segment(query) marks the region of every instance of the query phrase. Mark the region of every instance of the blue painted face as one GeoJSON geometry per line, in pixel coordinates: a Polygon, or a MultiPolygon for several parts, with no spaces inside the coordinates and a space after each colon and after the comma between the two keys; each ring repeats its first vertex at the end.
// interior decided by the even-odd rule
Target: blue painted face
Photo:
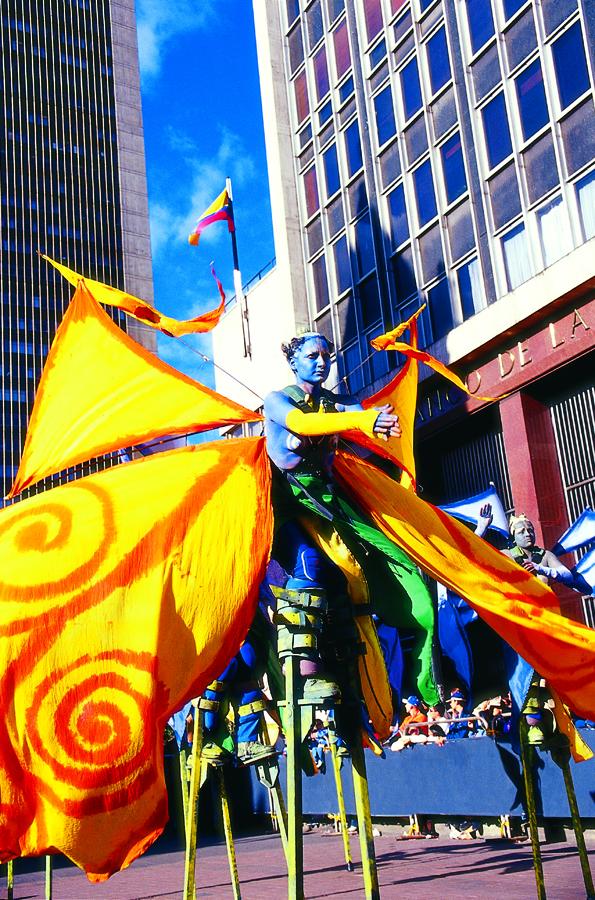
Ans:
{"type": "Polygon", "coordinates": [[[306,339],[290,361],[291,368],[295,374],[297,382],[313,385],[322,385],[329,375],[331,363],[331,355],[325,338],[315,337],[306,339]]]}

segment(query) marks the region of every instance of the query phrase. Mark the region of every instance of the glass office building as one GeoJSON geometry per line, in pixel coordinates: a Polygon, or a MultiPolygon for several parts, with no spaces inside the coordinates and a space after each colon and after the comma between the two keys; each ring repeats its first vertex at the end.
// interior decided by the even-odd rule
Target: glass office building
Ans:
{"type": "MultiPolygon", "coordinates": [[[[419,478],[427,498],[444,503],[496,484],[508,509],[528,512],[537,522],[539,540],[550,546],[586,505],[595,506],[594,360],[595,310],[595,160],[594,59],[595,7],[578,0],[278,0],[269,4],[253,0],[275,235],[282,244],[285,232],[300,233],[289,267],[289,303],[301,304],[300,288],[290,283],[298,268],[304,273],[308,323],[335,342],[338,375],[352,392],[370,393],[391,378],[398,360],[385,353],[371,353],[369,341],[426,304],[421,320],[421,343],[466,378],[473,393],[508,397],[493,405],[471,399],[432,377],[422,381],[417,429],[419,478]]],[[[571,614],[583,614],[567,600],[571,614]]]]}
{"type": "MultiPolygon", "coordinates": [[[[0,373],[1,381],[2,458],[0,462],[3,494],[7,491],[16,472],[37,383],[54,333],[72,294],[72,288],[37,255],[39,250],[84,274],[152,300],[152,284],[146,183],[134,1],[126,0],[3,0],[0,27],[0,90],[3,102],[0,117],[0,283],[2,300],[0,373]]],[[[148,346],[152,343],[139,328],[129,329],[148,346]]],[[[109,459],[85,465],[85,471],[111,464],[109,459]]]]}

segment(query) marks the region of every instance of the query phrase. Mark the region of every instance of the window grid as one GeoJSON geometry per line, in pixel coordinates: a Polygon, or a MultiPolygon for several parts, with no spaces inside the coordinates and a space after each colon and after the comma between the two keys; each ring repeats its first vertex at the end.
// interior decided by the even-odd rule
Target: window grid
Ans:
{"type": "Polygon", "coordinates": [[[558,94],[554,57],[554,44],[579,23],[584,45],[585,35],[581,5],[548,35],[539,4],[522,3],[507,21],[502,2],[493,3],[495,35],[474,53],[471,48],[464,0],[460,0],[457,8],[460,32],[465,37],[467,93],[471,109],[475,109],[472,124],[482,180],[486,185],[513,163],[521,204],[521,210],[510,219],[501,223],[496,220],[488,189],[483,195],[490,232],[489,241],[494,262],[498,297],[521,283],[511,280],[505,247],[508,235],[515,236],[520,227],[524,227],[530,266],[524,269],[523,280],[546,268],[560,256],[584,242],[584,233],[575,185],[593,168],[594,158],[583,160],[574,172],[569,172],[562,134],[563,126],[588,98],[593,98],[593,78],[588,53],[585,58],[590,81],[588,89],[579,93],[563,109],[558,94]],[[484,110],[502,90],[505,100],[513,151],[491,166],[487,150],[482,119],[484,110]],[[522,105],[518,96],[519,79],[534,72],[539,62],[543,77],[543,91],[549,119],[532,133],[524,134],[522,105]],[[501,78],[481,99],[480,103],[475,103],[472,82],[474,67],[491,45],[498,52],[501,78]],[[509,66],[505,40],[514,26],[529,15],[533,16],[537,45],[509,66]],[[537,168],[540,144],[549,147],[548,134],[552,135],[551,150],[558,172],[558,184],[553,178],[545,191],[532,197],[532,173],[529,164],[532,158],[537,168]],[[557,251],[549,244],[545,224],[549,214],[557,216],[557,226],[563,230],[557,251]],[[561,197],[561,206],[555,202],[561,197]]]}

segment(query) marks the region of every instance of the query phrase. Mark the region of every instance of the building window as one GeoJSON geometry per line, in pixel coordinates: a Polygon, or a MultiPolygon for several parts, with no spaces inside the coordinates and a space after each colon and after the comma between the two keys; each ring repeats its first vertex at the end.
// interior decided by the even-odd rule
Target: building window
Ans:
{"type": "Polygon", "coordinates": [[[490,168],[494,168],[500,162],[512,153],[512,146],[504,96],[503,92],[499,92],[482,110],[482,116],[485,140],[490,168]]]}
{"type": "Polygon", "coordinates": [[[426,45],[431,88],[434,95],[451,77],[450,63],[445,28],[441,27],[428,41],[426,45]]]}
{"type": "Polygon", "coordinates": [[[306,28],[308,36],[309,49],[313,49],[322,37],[324,32],[321,3],[320,0],[315,0],[315,2],[310,6],[305,15],[306,19],[306,28]]]}
{"type": "Polygon", "coordinates": [[[404,189],[401,183],[388,195],[388,199],[390,215],[390,222],[392,246],[397,247],[406,241],[409,237],[409,229],[405,202],[404,189]]]}
{"type": "Polygon", "coordinates": [[[291,25],[299,15],[299,0],[286,0],[287,17],[288,25],[291,25]]]}
{"type": "Polygon", "coordinates": [[[494,34],[494,23],[491,6],[491,0],[466,0],[467,14],[472,52],[474,53],[482,47],[494,34]]]}
{"type": "Polygon", "coordinates": [[[355,245],[358,277],[363,277],[375,267],[375,260],[374,247],[370,219],[367,215],[358,220],[355,226],[355,245]]]}
{"type": "Polygon", "coordinates": [[[399,305],[410,298],[413,294],[417,294],[417,283],[414,268],[412,251],[409,246],[393,256],[392,261],[395,294],[397,302],[399,305]]]}
{"type": "Polygon", "coordinates": [[[333,39],[335,59],[335,66],[337,79],[341,79],[346,73],[351,65],[350,49],[349,44],[347,25],[344,19],[333,33],[333,39]]]}
{"type": "Polygon", "coordinates": [[[577,182],[576,187],[577,196],[582,222],[584,239],[588,240],[595,235],[595,171],[590,173],[581,180],[577,182]]]}
{"type": "Polygon", "coordinates": [[[327,0],[327,9],[329,20],[332,24],[336,20],[343,10],[344,8],[344,0],[327,0]]]}
{"type": "Polygon", "coordinates": [[[339,88],[339,97],[341,104],[345,102],[354,92],[354,85],[353,78],[349,77],[339,88]]]}
{"type": "Polygon", "coordinates": [[[396,132],[396,128],[392,97],[390,85],[374,97],[374,104],[378,142],[380,146],[390,139],[396,132]]]}
{"type": "Polygon", "coordinates": [[[422,107],[422,96],[417,63],[417,59],[413,58],[400,72],[401,86],[405,116],[407,120],[422,107]]]}
{"type": "Polygon", "coordinates": [[[329,294],[328,283],[325,259],[323,255],[315,260],[312,264],[312,271],[314,286],[314,290],[316,306],[316,310],[320,311],[328,305],[329,301],[329,294]]]}
{"type": "Polygon", "coordinates": [[[377,322],[381,317],[380,299],[377,279],[375,274],[360,283],[359,287],[360,305],[364,328],[368,328],[377,322]]]}
{"type": "Polygon", "coordinates": [[[572,241],[567,214],[562,198],[558,196],[543,207],[537,213],[537,218],[545,266],[548,266],[572,250],[572,241]]]}
{"type": "Polygon", "coordinates": [[[505,235],[502,239],[502,244],[506,273],[508,290],[513,290],[532,276],[533,272],[524,224],[519,224],[505,235]]]}
{"type": "Polygon", "coordinates": [[[455,133],[441,148],[442,163],[447,200],[449,204],[466,191],[467,187],[461,142],[461,138],[459,133],[455,133]]]}
{"type": "Polygon", "coordinates": [[[301,27],[301,23],[299,21],[297,25],[288,37],[288,42],[290,69],[292,76],[302,63],[304,59],[304,51],[301,27]]]}
{"type": "Polygon", "coordinates": [[[307,84],[305,72],[301,72],[297,77],[294,82],[295,99],[298,121],[300,124],[309,114],[309,105],[307,89],[307,84]]]}
{"type": "Polygon", "coordinates": [[[413,178],[414,182],[419,223],[421,227],[437,215],[436,199],[432,177],[431,164],[428,159],[413,172],[413,178]]]}
{"type": "Polygon", "coordinates": [[[327,63],[326,47],[322,46],[319,51],[315,54],[313,61],[314,67],[314,75],[316,87],[317,100],[321,101],[329,91],[330,87],[327,63]]]}
{"type": "Polygon", "coordinates": [[[344,132],[345,140],[345,145],[348,173],[350,177],[362,168],[363,164],[358,122],[356,119],[344,132]]]}
{"type": "Polygon", "coordinates": [[[562,111],[589,88],[589,77],[587,66],[580,22],[576,22],[552,44],[552,51],[560,104],[562,111]]]}
{"type": "Polygon", "coordinates": [[[549,116],[543,81],[543,76],[540,61],[536,60],[523,71],[515,80],[523,137],[526,141],[549,122],[549,116]]]}
{"type": "Polygon", "coordinates": [[[447,278],[443,278],[437,285],[428,290],[428,302],[433,335],[433,340],[438,340],[446,335],[454,326],[454,322],[451,303],[449,286],[447,278]]]}
{"type": "Polygon", "coordinates": [[[457,270],[457,277],[463,320],[465,320],[472,316],[486,306],[480,267],[477,258],[471,260],[457,270]]]}
{"type": "Polygon", "coordinates": [[[324,170],[325,174],[327,198],[329,198],[340,189],[340,180],[337,155],[337,149],[334,143],[323,155],[324,170]]]}
{"type": "Polygon", "coordinates": [[[364,14],[366,25],[367,40],[369,44],[374,39],[381,29],[383,24],[381,6],[380,0],[363,0],[364,14]]]}
{"type": "Polygon", "coordinates": [[[307,217],[310,218],[319,208],[319,198],[317,181],[314,166],[305,172],[303,178],[307,217]]]}
{"type": "Polygon", "coordinates": [[[503,0],[503,7],[504,15],[506,20],[510,19],[514,14],[517,11],[526,3],[526,0],[503,0]]]}
{"type": "Polygon", "coordinates": [[[341,294],[352,286],[352,279],[347,239],[343,235],[333,246],[336,281],[338,294],[341,294]]]}

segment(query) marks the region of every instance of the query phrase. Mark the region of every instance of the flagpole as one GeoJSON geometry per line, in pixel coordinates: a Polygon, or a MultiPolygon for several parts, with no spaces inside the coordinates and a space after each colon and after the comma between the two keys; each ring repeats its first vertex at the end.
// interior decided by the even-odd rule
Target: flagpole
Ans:
{"type": "MultiPolygon", "coordinates": [[[[235,215],[234,217],[234,229],[231,233],[234,273],[233,271],[234,287],[237,301],[240,309],[244,350],[244,357],[252,358],[247,300],[243,290],[241,274],[239,265],[235,225],[235,215]]],[[[233,209],[233,200],[231,180],[228,176],[226,179],[226,190],[233,209]]]]}

